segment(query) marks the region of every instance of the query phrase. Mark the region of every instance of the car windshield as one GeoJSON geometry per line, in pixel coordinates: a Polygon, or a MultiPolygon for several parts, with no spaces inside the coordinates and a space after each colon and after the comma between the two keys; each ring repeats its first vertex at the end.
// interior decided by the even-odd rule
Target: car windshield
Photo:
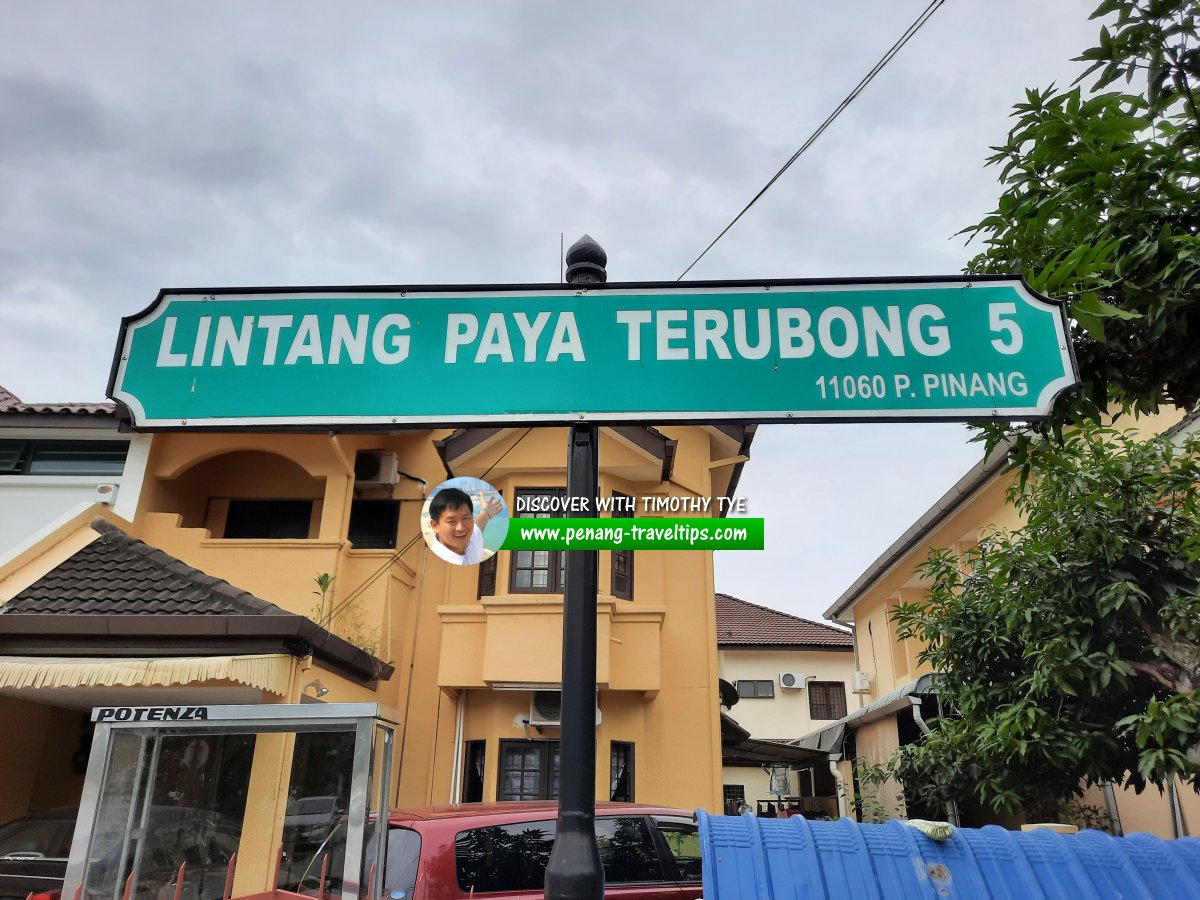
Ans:
{"type": "Polygon", "coordinates": [[[55,820],[27,820],[11,822],[0,827],[0,858],[37,858],[66,859],[69,854],[74,825],[74,819],[55,820]]]}
{"type": "Polygon", "coordinates": [[[302,798],[296,802],[295,814],[302,815],[307,815],[333,813],[336,806],[336,797],[314,797],[312,798],[302,798]]]}

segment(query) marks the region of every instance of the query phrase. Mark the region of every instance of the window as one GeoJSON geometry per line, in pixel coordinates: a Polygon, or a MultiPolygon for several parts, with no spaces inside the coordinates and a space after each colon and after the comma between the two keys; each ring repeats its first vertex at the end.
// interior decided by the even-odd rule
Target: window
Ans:
{"type": "Polygon", "coordinates": [[[63,819],[36,819],[12,822],[0,828],[0,858],[13,859],[60,860],[64,861],[68,858],[74,826],[73,820],[63,819]]]}
{"type": "Polygon", "coordinates": [[[819,682],[815,681],[808,684],[810,717],[815,720],[822,719],[827,720],[843,718],[847,713],[845,682],[819,682]]]}
{"type": "Polygon", "coordinates": [[[603,817],[596,819],[596,835],[600,858],[604,870],[605,884],[663,882],[665,878],[645,820],[641,817],[603,817]]]}
{"type": "MultiPolygon", "coordinates": [[[[510,590],[514,593],[562,593],[565,580],[566,553],[554,550],[519,550],[510,554],[510,590]]],[[[523,497],[565,497],[565,488],[518,488],[516,492],[516,508],[521,509],[523,497]]],[[[525,512],[520,517],[551,518],[551,512],[525,512]]]]}
{"type": "Polygon", "coordinates": [[[634,743],[612,741],[611,745],[610,762],[610,801],[634,802],[634,770],[633,766],[634,756],[634,743]]]}
{"type": "Polygon", "coordinates": [[[355,549],[394,549],[396,545],[400,504],[395,500],[356,500],[352,502],[347,537],[355,549]]]}
{"type": "Polygon", "coordinates": [[[397,891],[403,891],[405,897],[412,898],[414,893],[421,847],[421,837],[418,832],[403,828],[391,828],[388,834],[388,840],[383,878],[383,897],[392,896],[397,891]]]}
{"type": "MultiPolygon", "coordinates": [[[[458,886],[461,891],[471,895],[490,892],[543,892],[545,874],[556,832],[556,820],[538,821],[489,826],[461,832],[455,838],[455,861],[458,886]]],[[[667,880],[645,818],[640,816],[601,816],[596,819],[596,837],[606,884],[663,883],[667,880]]]]}
{"type": "Polygon", "coordinates": [[[678,880],[686,882],[698,882],[702,881],[701,852],[697,825],[692,821],[675,816],[654,816],[654,821],[670,852],[676,866],[678,880]]]}
{"type": "Polygon", "coordinates": [[[774,697],[774,682],[770,680],[738,680],[736,683],[738,694],[740,698],[770,698],[774,697]]]}
{"type": "MultiPolygon", "coordinates": [[[[611,553],[611,592],[614,597],[629,600],[633,600],[634,574],[634,554],[632,549],[613,549],[611,553]]],[[[633,518],[634,498],[613,491],[613,518],[633,518]]]]}
{"type": "Polygon", "coordinates": [[[496,592],[497,568],[499,554],[495,554],[479,564],[478,597],[495,596],[496,592]]]}
{"type": "Polygon", "coordinates": [[[556,822],[551,820],[482,827],[461,832],[455,838],[455,858],[458,886],[463,893],[539,891],[544,888],[545,873],[556,833],[556,822]]]}
{"type": "Polygon", "coordinates": [[[500,778],[498,800],[537,800],[558,799],[559,760],[559,743],[555,741],[507,741],[501,740],[500,778]]]}
{"type": "Polygon", "coordinates": [[[465,765],[462,796],[462,802],[482,802],[483,796],[486,741],[481,740],[466,741],[465,754],[465,765]]]}
{"type": "Polygon", "coordinates": [[[725,815],[737,815],[739,806],[745,802],[745,786],[742,784],[725,784],[722,789],[723,793],[723,806],[725,815]]]}
{"type": "Polygon", "coordinates": [[[308,537],[313,505],[312,500],[257,500],[235,499],[229,501],[224,534],[225,539],[304,539],[308,537]]]}
{"type": "Polygon", "coordinates": [[[0,475],[48,475],[81,476],[85,475],[122,476],[129,443],[121,441],[24,441],[0,440],[0,475]]]}

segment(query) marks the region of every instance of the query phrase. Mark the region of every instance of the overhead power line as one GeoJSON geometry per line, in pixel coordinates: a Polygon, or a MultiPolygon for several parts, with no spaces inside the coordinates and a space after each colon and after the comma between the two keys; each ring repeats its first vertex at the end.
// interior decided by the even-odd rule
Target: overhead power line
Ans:
{"type": "Polygon", "coordinates": [[[924,25],[946,0],[933,0],[853,89],[804,142],[800,147],[733,219],[675,280],[682,280],[691,270],[767,191],[808,149],[858,96],[924,25]]]}
{"type": "MultiPolygon", "coordinates": [[[[396,550],[385,562],[362,582],[358,585],[336,605],[331,604],[330,612],[318,624],[328,627],[333,618],[344,610],[387,571],[403,554],[423,539],[423,531],[418,534],[396,550]]],[[[529,435],[533,428],[526,428],[519,438],[509,446],[483,474],[479,480],[484,480],[497,465],[529,435]]]]}

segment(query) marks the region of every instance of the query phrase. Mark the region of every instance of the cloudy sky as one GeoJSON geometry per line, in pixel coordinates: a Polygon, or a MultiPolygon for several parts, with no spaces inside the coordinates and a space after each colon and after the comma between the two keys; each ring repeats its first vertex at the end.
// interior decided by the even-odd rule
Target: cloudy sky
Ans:
{"type": "MultiPolygon", "coordinates": [[[[927,0],[861,0],[855,3],[775,2],[380,2],[34,3],[0,0],[0,382],[26,400],[101,400],[121,317],[145,308],[160,287],[240,285],[557,282],[559,243],[589,232],[607,248],[612,281],[675,279],[924,9],[927,0]]],[[[1093,0],[949,0],[881,76],[688,276],[699,279],[954,274],[972,252],[955,233],[990,210],[998,193],[994,173],[981,165],[1026,87],[1069,82],[1080,69],[1069,60],[1094,42],[1093,0]]],[[[754,514],[767,518],[767,552],[718,557],[718,590],[816,618],[870,562],[979,457],[960,425],[798,425],[761,428],[742,486],[754,514]]]]}

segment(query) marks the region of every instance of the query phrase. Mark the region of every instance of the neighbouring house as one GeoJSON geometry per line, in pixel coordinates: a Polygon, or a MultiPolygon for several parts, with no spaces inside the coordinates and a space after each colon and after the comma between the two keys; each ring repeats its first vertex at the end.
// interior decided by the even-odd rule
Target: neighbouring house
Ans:
{"type": "MultiPolygon", "coordinates": [[[[98,705],[378,701],[397,711],[397,805],[554,797],[557,793],[564,552],[506,551],[479,567],[454,567],[437,558],[420,538],[422,501],[448,475],[486,477],[515,513],[522,497],[564,493],[567,429],[490,427],[362,432],[285,430],[119,433],[111,406],[54,414],[53,429],[77,430],[114,451],[102,474],[80,475],[77,487],[94,492],[97,479],[118,485],[118,505],[53,508],[11,532],[18,545],[0,567],[0,801],[0,821],[42,807],[76,802],[89,739],[88,709],[98,705]],[[113,460],[129,444],[123,467],[113,460]]],[[[596,797],[719,810],[722,792],[720,727],[710,712],[719,703],[712,553],[687,550],[600,553],[596,797]]],[[[642,498],[718,498],[732,495],[751,443],[754,426],[604,427],[600,433],[600,488],[603,496],[642,498]]],[[[227,749],[181,750],[180,765],[219,767],[250,751],[230,744],[227,749]]],[[[39,451],[33,411],[1,412],[33,430],[12,433],[39,451]]],[[[312,777],[306,796],[336,795],[337,779],[312,777]]],[[[332,745],[305,750],[314,760],[336,752],[332,745]]]]}
{"type": "Polygon", "coordinates": [[[810,815],[838,815],[837,788],[826,753],[806,751],[794,745],[795,739],[821,725],[847,715],[853,671],[853,638],[848,631],[718,593],[716,597],[717,641],[721,676],[736,694],[736,704],[725,711],[727,733],[732,731],[737,740],[729,741],[721,761],[725,810],[735,812],[740,801],[765,812],[792,807],[810,815]],[[739,736],[733,725],[746,733],[739,736]]]}
{"type": "MultiPolygon", "coordinates": [[[[801,746],[831,748],[844,756],[841,766],[846,781],[856,777],[852,759],[874,764],[886,764],[898,747],[921,740],[927,723],[939,715],[936,673],[918,659],[921,647],[914,639],[898,640],[891,613],[899,603],[922,600],[929,585],[918,570],[933,548],[951,548],[961,551],[977,544],[990,528],[1014,529],[1021,526],[1017,511],[1005,503],[1005,495],[1014,475],[1008,471],[1008,445],[1001,445],[974,467],[899,537],[842,595],[824,614],[826,619],[852,628],[858,673],[854,679],[864,690],[861,706],[839,720],[809,732],[800,741],[801,746]]],[[[1139,795],[1130,790],[1113,791],[1110,796],[1125,832],[1142,831],[1172,837],[1171,813],[1167,797],[1150,788],[1139,795]]],[[[903,791],[890,780],[878,789],[874,798],[888,815],[944,818],[947,811],[922,806],[918,791],[903,791]]],[[[1129,424],[1148,436],[1164,432],[1180,434],[1196,429],[1200,421],[1195,413],[1181,421],[1177,413],[1144,417],[1129,424]]],[[[1179,790],[1184,816],[1193,828],[1200,827],[1200,796],[1190,789],[1179,790]]],[[[1083,800],[1096,808],[1106,808],[1101,790],[1092,789],[1083,800]]],[[[967,817],[990,817],[987,813],[963,811],[967,817]]],[[[982,824],[983,819],[963,824],[982,824]]]]}
{"type": "Polygon", "coordinates": [[[0,385],[0,564],[83,507],[97,502],[130,519],[136,508],[152,436],[120,432],[114,403],[26,403],[0,385]]]}

